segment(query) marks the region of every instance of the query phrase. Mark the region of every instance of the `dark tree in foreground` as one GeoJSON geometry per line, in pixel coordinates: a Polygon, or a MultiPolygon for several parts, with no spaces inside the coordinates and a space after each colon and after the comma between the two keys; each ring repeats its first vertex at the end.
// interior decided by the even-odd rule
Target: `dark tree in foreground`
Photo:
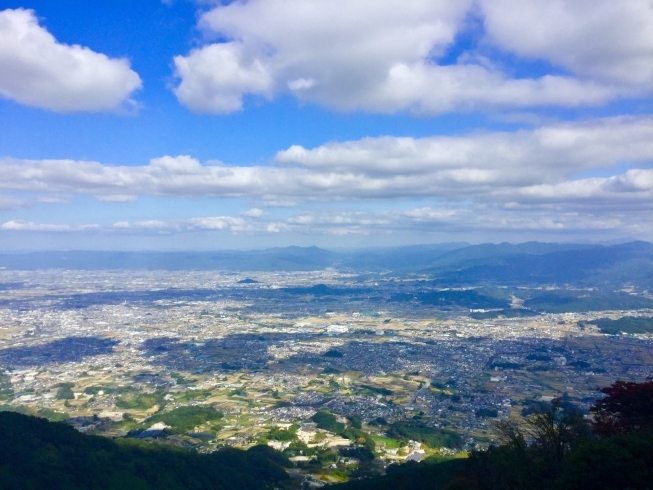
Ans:
{"type": "Polygon", "coordinates": [[[607,436],[622,433],[636,431],[653,427],[653,381],[642,383],[618,381],[608,387],[604,388],[600,391],[607,395],[604,399],[598,400],[591,409],[594,417],[593,427],[596,433],[603,436],[607,436]]]}
{"type": "Polygon", "coordinates": [[[473,451],[470,456],[469,475],[475,483],[474,488],[488,489],[498,489],[545,488],[550,485],[561,471],[565,457],[590,436],[589,426],[578,411],[571,409],[563,410],[560,399],[554,399],[548,410],[536,413],[527,418],[524,424],[519,425],[512,422],[498,422],[497,427],[501,445],[489,448],[488,451],[473,451]]]}
{"type": "Polygon", "coordinates": [[[561,409],[561,399],[554,399],[549,410],[535,414],[527,419],[525,430],[531,442],[531,448],[538,453],[541,458],[553,465],[559,465],[570,451],[589,437],[590,431],[588,425],[579,411],[572,408],[565,410],[561,409]]]}
{"type": "Polygon", "coordinates": [[[595,418],[594,422],[587,421],[575,407],[561,399],[527,417],[522,424],[503,422],[497,424],[500,443],[485,450],[473,450],[467,460],[456,460],[434,464],[427,461],[390,467],[386,476],[350,482],[333,488],[348,490],[580,490],[653,490],[653,382],[640,383],[618,382],[602,390],[607,396],[597,402],[591,410],[595,418]]]}
{"type": "Polygon", "coordinates": [[[292,482],[284,469],[289,463],[285,457],[268,446],[256,446],[246,451],[226,448],[207,455],[129,439],[111,440],[103,437],[81,434],[65,423],[53,423],[41,418],[9,412],[0,412],[0,490],[40,490],[45,489],[68,490],[259,490],[291,488],[292,482]]]}
{"type": "Polygon", "coordinates": [[[464,472],[450,488],[469,488],[486,490],[531,489],[581,489],[588,490],[617,489],[651,489],[653,478],[653,382],[640,383],[619,381],[601,390],[607,397],[597,401],[590,410],[595,419],[588,423],[579,412],[557,400],[552,401],[550,409],[530,416],[520,425],[508,422],[498,424],[501,444],[486,451],[473,451],[464,472]]]}

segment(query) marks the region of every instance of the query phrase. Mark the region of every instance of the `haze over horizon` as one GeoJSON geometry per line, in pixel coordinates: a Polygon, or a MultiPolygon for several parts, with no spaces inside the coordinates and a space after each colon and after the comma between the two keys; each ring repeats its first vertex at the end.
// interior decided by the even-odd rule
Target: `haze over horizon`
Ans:
{"type": "Polygon", "coordinates": [[[450,242],[606,242],[653,239],[653,6],[648,0],[566,0],[520,2],[516,0],[369,1],[292,0],[93,2],[26,0],[2,0],[0,12],[0,251],[39,250],[182,250],[255,249],[293,245],[322,247],[327,249],[450,242]]]}

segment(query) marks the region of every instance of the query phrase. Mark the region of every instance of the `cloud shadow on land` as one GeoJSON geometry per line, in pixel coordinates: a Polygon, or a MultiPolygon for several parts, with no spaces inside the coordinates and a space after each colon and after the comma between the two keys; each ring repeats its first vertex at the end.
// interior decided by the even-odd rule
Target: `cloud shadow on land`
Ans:
{"type": "Polygon", "coordinates": [[[220,338],[181,342],[178,338],[164,337],[148,339],[140,347],[144,357],[148,357],[151,364],[164,366],[169,369],[196,372],[231,372],[236,371],[266,369],[268,361],[275,359],[268,351],[269,346],[278,346],[286,342],[301,341],[309,340],[318,336],[311,334],[236,334],[220,338]]]}
{"type": "MultiPolygon", "coordinates": [[[[517,403],[524,410],[530,409],[547,389],[550,376],[576,380],[588,376],[598,376],[602,379],[643,379],[651,374],[650,366],[640,359],[628,364],[618,361],[626,351],[631,352],[634,346],[632,338],[557,339],[526,337],[511,339],[494,339],[482,336],[457,338],[452,327],[452,339],[415,338],[409,341],[396,339],[380,342],[373,331],[359,331],[335,338],[324,334],[289,333],[239,334],[205,340],[191,341],[162,337],[145,341],[140,349],[147,362],[166,370],[198,374],[255,374],[285,380],[285,375],[301,380],[312,379],[316,373],[322,375],[299,389],[295,380],[286,385],[282,380],[282,398],[269,408],[274,417],[303,416],[311,410],[327,409],[338,414],[360,416],[367,421],[382,417],[388,420],[402,419],[405,415],[405,405],[393,401],[406,395],[424,400],[423,410],[433,417],[439,417],[442,410],[456,410],[473,425],[482,423],[475,414],[479,408],[500,407],[508,394],[502,386],[491,382],[491,375],[505,380],[526,397],[517,403]],[[358,380],[349,384],[344,378],[358,380]],[[431,379],[431,387],[422,380],[431,379]],[[540,386],[531,391],[533,384],[540,386]]],[[[576,391],[562,393],[565,400],[585,409],[597,399],[595,394],[576,391]]],[[[647,342],[640,341],[637,350],[651,349],[647,342]]],[[[269,395],[277,399],[271,386],[269,395]]]]}
{"type": "Polygon", "coordinates": [[[87,357],[107,354],[111,354],[118,341],[94,337],[69,337],[40,345],[10,348],[0,351],[0,365],[16,368],[34,366],[45,366],[59,363],[74,362],[79,362],[87,357]]]}
{"type": "Polygon", "coordinates": [[[150,363],[174,370],[196,372],[215,372],[254,371],[271,368],[275,370],[290,372],[309,365],[316,369],[335,369],[339,371],[359,371],[367,375],[374,375],[384,372],[435,370],[473,376],[476,371],[486,369],[494,357],[510,354],[523,357],[539,348],[550,349],[559,345],[559,341],[540,339],[524,339],[520,341],[491,341],[491,350],[487,349],[488,338],[479,337],[451,340],[414,339],[410,341],[377,342],[373,332],[357,332],[341,337],[343,344],[334,346],[330,341],[335,339],[324,334],[301,333],[297,334],[284,333],[238,334],[217,338],[183,342],[174,337],[162,337],[146,340],[140,347],[142,354],[150,363]],[[285,349],[287,356],[276,357],[269,350],[285,349]],[[301,352],[297,352],[297,347],[305,341],[311,344],[301,346],[301,352]]]}
{"type": "Polygon", "coordinates": [[[0,300],[0,307],[16,309],[29,309],[40,303],[47,303],[49,307],[61,311],[79,309],[100,305],[117,305],[123,303],[143,305],[150,305],[157,301],[207,301],[214,300],[218,295],[220,291],[209,289],[182,289],[170,288],[161,290],[123,291],[116,291],[81,293],[66,295],[35,296],[29,299],[10,299],[0,300]]]}

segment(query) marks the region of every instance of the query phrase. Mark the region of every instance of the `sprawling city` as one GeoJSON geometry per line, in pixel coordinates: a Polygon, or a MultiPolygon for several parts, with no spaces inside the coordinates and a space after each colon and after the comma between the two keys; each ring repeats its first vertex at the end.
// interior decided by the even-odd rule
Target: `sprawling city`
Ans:
{"type": "MultiPolygon", "coordinates": [[[[523,307],[518,288],[466,288],[438,290],[461,298],[446,307],[418,304],[417,297],[425,291],[423,281],[383,274],[367,278],[331,269],[309,272],[121,271],[52,270],[0,271],[0,364],[2,368],[2,410],[18,411],[68,423],[81,432],[116,438],[131,438],[209,453],[228,446],[245,449],[263,443],[287,455],[294,466],[287,471],[298,481],[315,486],[345,481],[358,475],[383,473],[387,465],[430,458],[465,457],[467,451],[496,443],[496,422],[523,418],[557,397],[584,412],[602,395],[598,390],[618,380],[639,381],[653,378],[653,334],[604,334],[595,323],[598,319],[639,318],[653,323],[653,308],[563,313],[536,313],[523,307]],[[510,302],[507,309],[464,307],[471,292],[475,297],[510,302]],[[530,313],[517,317],[507,312],[530,313]]],[[[650,294],[631,291],[630,295],[652,300],[650,294]]]]}

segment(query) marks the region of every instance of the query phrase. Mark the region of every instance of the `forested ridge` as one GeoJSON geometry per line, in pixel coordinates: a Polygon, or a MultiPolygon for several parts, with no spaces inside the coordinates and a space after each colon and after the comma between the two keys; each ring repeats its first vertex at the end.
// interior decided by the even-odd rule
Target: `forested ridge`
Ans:
{"type": "Polygon", "coordinates": [[[112,440],[107,438],[82,434],[63,422],[50,422],[45,419],[11,412],[0,412],[0,488],[4,490],[39,490],[43,489],[72,490],[130,490],[174,490],[235,489],[258,490],[287,487],[290,479],[282,466],[288,461],[279,453],[266,446],[256,446],[246,451],[226,449],[209,454],[203,454],[145,443],[131,439],[112,440]]]}

